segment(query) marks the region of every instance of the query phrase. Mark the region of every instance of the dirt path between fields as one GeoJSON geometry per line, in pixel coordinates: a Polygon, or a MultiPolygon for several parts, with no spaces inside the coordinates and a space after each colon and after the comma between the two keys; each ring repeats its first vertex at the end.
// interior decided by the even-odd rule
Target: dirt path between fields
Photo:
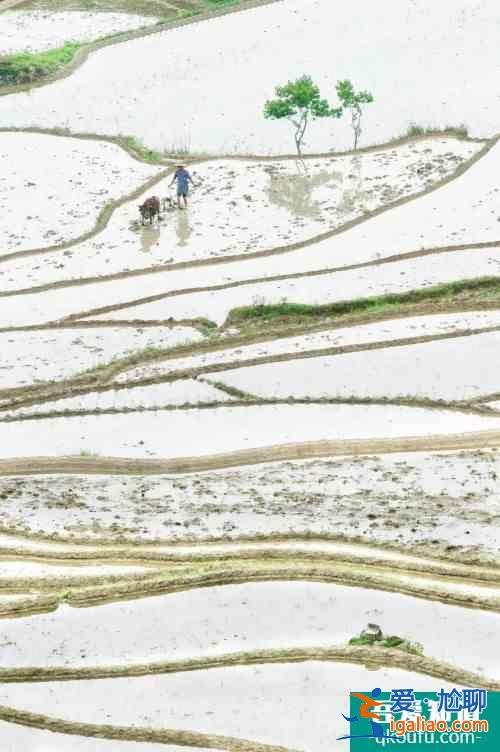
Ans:
{"type": "MultiPolygon", "coordinates": [[[[34,89],[43,87],[68,77],[78,68],[83,65],[91,54],[103,48],[186,26],[199,23],[262,6],[273,4],[284,0],[242,0],[242,2],[232,5],[226,5],[219,8],[213,7],[190,17],[184,18],[175,18],[147,27],[116,34],[111,34],[103,38],[87,43],[83,43],[76,53],[71,62],[63,66],[52,75],[37,81],[21,84],[0,86],[0,96],[8,96],[16,93],[29,92],[34,89]]],[[[0,12],[20,3],[22,0],[6,0],[12,4],[3,3],[0,7],[0,12]]]]}
{"type": "MultiPolygon", "coordinates": [[[[313,277],[407,261],[429,256],[472,250],[487,250],[500,247],[500,240],[494,240],[487,242],[482,242],[444,246],[438,246],[389,256],[359,263],[295,273],[256,277],[224,283],[218,285],[183,288],[147,297],[139,298],[127,303],[94,309],[67,317],[65,320],[72,320],[77,316],[81,318],[88,315],[96,315],[125,308],[136,305],[188,294],[220,291],[257,284],[313,277]]],[[[146,276],[150,274],[172,271],[174,267],[180,268],[178,264],[172,265],[161,265],[130,271],[125,271],[105,276],[84,277],[72,280],[66,280],[7,291],[0,291],[0,298],[40,293],[58,289],[119,280],[134,277],[146,276]]],[[[195,262],[181,262],[187,265],[195,262]]]]}
{"type": "Polygon", "coordinates": [[[352,405],[364,406],[371,405],[402,407],[424,408],[430,410],[448,411],[471,415],[480,415],[494,417],[500,417],[500,411],[484,406],[480,403],[458,403],[422,398],[359,398],[355,397],[337,398],[260,398],[250,395],[244,399],[233,399],[229,401],[218,401],[178,404],[157,404],[150,406],[97,408],[91,409],[70,409],[52,410],[45,412],[41,411],[34,414],[23,414],[8,416],[0,419],[0,424],[33,421],[60,418],[128,414],[154,412],[164,412],[224,409],[230,407],[248,407],[278,405],[352,405]]]}
{"type": "Polygon", "coordinates": [[[299,752],[289,748],[261,743],[232,737],[206,734],[200,732],[196,732],[164,728],[160,730],[137,726],[130,727],[90,724],[65,720],[28,712],[5,706],[0,706],[0,720],[21,725],[64,734],[120,741],[150,742],[157,744],[174,745],[211,750],[217,749],[226,752],[299,752]]]}
{"type": "Polygon", "coordinates": [[[70,667],[36,667],[0,669],[0,683],[12,683],[89,680],[180,673],[226,667],[295,663],[313,661],[349,663],[367,665],[373,668],[399,668],[457,684],[486,688],[491,691],[500,691],[500,682],[489,680],[482,675],[464,670],[452,665],[420,655],[414,655],[400,650],[375,646],[334,646],[269,649],[232,653],[174,661],[112,666],[103,666],[74,668],[70,667]]]}
{"type": "Polygon", "coordinates": [[[1,0],[0,7],[0,13],[5,10],[10,9],[26,1],[27,0],[1,0]]]}
{"type": "MultiPolygon", "coordinates": [[[[320,357],[341,355],[437,342],[500,331],[500,326],[460,330],[442,333],[348,345],[272,354],[245,359],[225,361],[176,370],[160,376],[117,383],[113,381],[119,374],[141,364],[175,359],[186,356],[186,350],[182,354],[178,349],[145,357],[142,361],[135,356],[132,363],[127,359],[99,367],[93,372],[64,381],[0,389],[0,399],[10,401],[0,405],[0,414],[5,411],[35,405],[69,396],[73,397],[95,392],[120,391],[136,387],[196,378],[204,375],[263,365],[309,359],[320,357]]],[[[444,402],[437,400],[425,400],[425,405],[452,405],[456,408],[464,409],[469,407],[469,401],[451,402],[444,402]]],[[[195,345],[192,350],[193,354],[224,350],[235,345],[226,343],[223,347],[206,348],[198,351],[195,345]]],[[[248,401],[259,399],[253,396],[239,391],[239,395],[248,401]]],[[[491,412],[487,406],[476,405],[470,409],[491,412]]]]}
{"type": "MultiPolygon", "coordinates": [[[[391,263],[402,262],[417,258],[446,253],[473,250],[489,250],[493,247],[500,247],[500,241],[494,241],[490,243],[478,243],[454,247],[446,246],[403,254],[361,263],[312,271],[262,277],[248,279],[216,285],[180,289],[134,299],[124,302],[90,309],[69,315],[59,321],[77,321],[95,316],[111,313],[171,298],[198,293],[215,292],[258,284],[262,284],[304,278],[309,278],[370,267],[376,267],[391,263]]],[[[14,295],[29,294],[47,291],[61,287],[74,286],[63,283],[56,283],[33,288],[26,288],[22,291],[16,291],[0,293],[0,297],[10,297],[14,295]]],[[[100,277],[83,282],[77,281],[75,285],[104,281],[100,277]]],[[[127,276],[137,276],[132,273],[127,273],[127,276]]]]}
{"type": "Polygon", "coordinates": [[[182,457],[171,459],[145,459],[141,458],[64,456],[58,457],[24,457],[0,460],[0,476],[16,475],[63,474],[90,474],[137,475],[180,474],[287,460],[298,460],[323,457],[356,456],[368,454],[382,454],[496,448],[500,446],[500,430],[485,431],[443,435],[431,434],[426,436],[348,440],[325,440],[275,445],[196,457],[182,457]]]}
{"type": "MultiPolygon", "coordinates": [[[[14,669],[1,671],[0,680],[7,682],[22,682],[108,678],[120,676],[138,676],[236,666],[296,663],[311,661],[338,662],[365,666],[374,670],[386,667],[407,670],[459,685],[479,687],[492,691],[500,691],[500,683],[443,662],[393,649],[386,649],[374,646],[360,646],[338,647],[320,647],[253,651],[221,655],[208,658],[196,658],[177,662],[80,669],[14,669]]],[[[0,705],[0,720],[34,728],[87,737],[186,745],[198,747],[202,746],[234,752],[292,752],[283,748],[228,737],[210,736],[198,733],[165,729],[156,731],[148,728],[104,726],[64,720],[0,705]]]]}

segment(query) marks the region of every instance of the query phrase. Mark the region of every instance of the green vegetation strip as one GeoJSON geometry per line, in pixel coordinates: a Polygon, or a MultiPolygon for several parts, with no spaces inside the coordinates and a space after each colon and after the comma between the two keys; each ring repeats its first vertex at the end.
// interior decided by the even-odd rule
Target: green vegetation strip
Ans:
{"type": "Polygon", "coordinates": [[[397,293],[361,298],[324,305],[311,305],[283,302],[276,304],[265,304],[235,308],[229,313],[225,326],[232,326],[249,321],[266,322],[281,319],[293,324],[309,320],[328,317],[333,323],[345,317],[357,314],[369,314],[375,316],[388,313],[401,313],[406,306],[422,303],[431,303],[436,302],[449,304],[463,298],[474,292],[476,301],[500,301],[500,277],[487,276],[470,280],[461,280],[418,289],[403,293],[397,293]]]}
{"type": "Polygon", "coordinates": [[[206,1],[210,7],[211,6],[218,8],[225,7],[238,4],[242,0],[206,0],[206,1]]]}
{"type": "Polygon", "coordinates": [[[81,44],[74,42],[68,42],[62,47],[35,53],[19,53],[0,57],[0,85],[14,85],[28,83],[53,75],[63,66],[71,62],[77,51],[81,48],[81,44]]]}
{"type": "Polygon", "coordinates": [[[159,18],[157,25],[151,25],[128,31],[113,33],[86,43],[67,42],[63,47],[36,53],[20,53],[0,57],[0,95],[8,95],[16,92],[27,91],[55,80],[69,76],[77,67],[85,62],[90,53],[107,46],[148,36],[200,21],[206,21],[219,16],[281,1],[277,0],[206,0],[205,7],[175,9],[175,5],[170,8],[176,15],[159,18]]]}
{"type": "Polygon", "coordinates": [[[44,667],[4,668],[0,669],[0,683],[22,683],[104,679],[178,673],[240,666],[263,665],[315,661],[360,664],[375,668],[391,668],[402,669],[462,685],[487,688],[491,691],[500,691],[500,682],[489,680],[483,675],[470,672],[453,665],[432,659],[419,654],[412,654],[393,647],[382,647],[378,644],[361,646],[336,646],[269,649],[233,653],[174,661],[109,666],[67,667],[44,667]]]}

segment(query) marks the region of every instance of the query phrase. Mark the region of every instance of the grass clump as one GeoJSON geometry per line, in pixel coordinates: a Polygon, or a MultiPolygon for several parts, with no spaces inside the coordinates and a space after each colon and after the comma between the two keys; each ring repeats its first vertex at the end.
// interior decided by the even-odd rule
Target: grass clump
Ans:
{"type": "Polygon", "coordinates": [[[59,68],[71,62],[81,45],[75,42],[66,42],[62,47],[36,53],[19,53],[0,57],[0,85],[13,85],[34,82],[54,74],[59,68]]]}
{"type": "Polygon", "coordinates": [[[156,150],[148,148],[143,142],[133,136],[128,136],[120,135],[118,138],[124,147],[144,161],[153,164],[158,163],[162,161],[162,154],[156,150]]]}
{"type": "Polygon", "coordinates": [[[81,449],[79,453],[80,458],[81,457],[88,458],[94,458],[99,457],[99,453],[88,450],[81,449]]]}
{"type": "Polygon", "coordinates": [[[377,315],[402,312],[407,308],[420,304],[448,305],[454,303],[480,302],[500,300],[500,278],[484,277],[473,280],[466,280],[442,284],[403,293],[391,294],[358,299],[323,305],[313,305],[299,304],[285,301],[275,304],[261,304],[236,308],[231,311],[226,322],[226,326],[233,325],[238,326],[246,324],[257,325],[276,323],[289,325],[305,323],[317,319],[339,320],[354,315],[377,315]]]}
{"type": "Polygon", "coordinates": [[[388,636],[382,635],[379,636],[362,632],[359,636],[354,637],[349,640],[349,645],[364,646],[374,646],[390,649],[397,649],[413,655],[423,655],[423,648],[421,644],[416,642],[410,641],[395,635],[388,636]]]}
{"type": "Polygon", "coordinates": [[[424,127],[414,123],[412,123],[407,130],[406,135],[409,137],[414,137],[428,135],[447,135],[454,136],[458,138],[468,138],[468,129],[465,124],[461,124],[458,126],[454,126],[448,125],[441,129],[434,127],[424,127]]]}
{"type": "Polygon", "coordinates": [[[204,319],[199,323],[198,329],[204,337],[213,337],[214,335],[218,335],[218,329],[217,324],[208,320],[204,319]]]}
{"type": "Polygon", "coordinates": [[[238,4],[241,0],[206,0],[207,4],[212,7],[217,8],[238,4]]]}
{"type": "Polygon", "coordinates": [[[179,9],[177,12],[177,17],[181,20],[188,19],[199,14],[201,11],[197,9],[189,8],[182,8],[184,9],[179,9]]]}

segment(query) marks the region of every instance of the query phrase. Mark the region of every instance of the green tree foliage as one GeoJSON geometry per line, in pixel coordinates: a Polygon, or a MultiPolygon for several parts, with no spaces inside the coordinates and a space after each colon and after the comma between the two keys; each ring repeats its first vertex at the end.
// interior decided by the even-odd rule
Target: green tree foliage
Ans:
{"type": "Polygon", "coordinates": [[[343,110],[350,110],[351,116],[351,123],[354,134],[354,150],[356,150],[361,133],[362,105],[370,103],[374,101],[372,94],[367,91],[355,92],[353,85],[349,80],[337,81],[336,89],[338,97],[342,105],[343,110]]]}
{"type": "Polygon", "coordinates": [[[285,86],[280,86],[275,89],[276,98],[265,103],[264,116],[269,119],[288,119],[293,125],[295,130],[294,137],[298,155],[302,155],[302,146],[305,133],[310,120],[318,118],[331,117],[339,118],[342,114],[342,108],[332,109],[327,100],[321,97],[319,87],[314,84],[310,76],[305,75],[294,81],[289,81],[285,86]]]}

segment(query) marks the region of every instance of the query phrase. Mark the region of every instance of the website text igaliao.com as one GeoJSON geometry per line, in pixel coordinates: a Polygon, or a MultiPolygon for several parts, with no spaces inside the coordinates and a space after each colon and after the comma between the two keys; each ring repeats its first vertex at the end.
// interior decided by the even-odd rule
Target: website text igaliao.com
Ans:
{"type": "Polygon", "coordinates": [[[390,730],[391,736],[387,736],[376,739],[377,743],[384,745],[398,742],[405,743],[416,743],[420,742],[449,744],[470,743],[474,744],[476,740],[475,732],[482,733],[488,732],[489,725],[487,720],[455,720],[449,723],[443,720],[431,721],[422,716],[417,716],[415,720],[390,720],[390,730]]]}

